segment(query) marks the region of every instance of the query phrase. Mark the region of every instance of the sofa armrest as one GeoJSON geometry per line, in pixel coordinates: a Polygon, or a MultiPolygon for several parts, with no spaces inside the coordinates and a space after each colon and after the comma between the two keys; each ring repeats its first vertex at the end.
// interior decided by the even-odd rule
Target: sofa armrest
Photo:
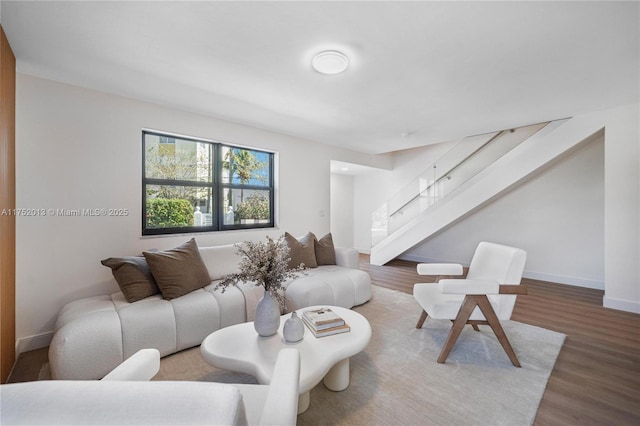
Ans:
{"type": "Polygon", "coordinates": [[[260,421],[260,425],[295,425],[297,420],[298,400],[300,365],[300,355],[298,350],[293,348],[286,348],[279,351],[269,388],[260,421]]]}
{"type": "Polygon", "coordinates": [[[355,269],[359,269],[359,252],[353,248],[335,247],[336,261],[336,265],[355,269]]]}
{"type": "Polygon", "coordinates": [[[147,381],[154,377],[159,370],[160,362],[160,352],[156,349],[141,349],[122,363],[100,380],[109,381],[147,381]]]}
{"type": "MultiPolygon", "coordinates": [[[[56,380],[99,380],[124,361],[123,348],[122,325],[118,314],[112,302],[108,302],[110,309],[93,312],[89,310],[73,320],[69,320],[56,331],[50,344],[48,354],[52,377],[56,380]]],[[[71,303],[76,307],[86,303],[93,306],[93,301],[89,299],[82,299],[71,303]]]]}
{"type": "Polygon", "coordinates": [[[445,275],[449,276],[450,275],[455,276],[459,275],[463,275],[463,267],[461,264],[445,263],[421,263],[417,265],[417,273],[420,275],[441,276],[445,275]]]}
{"type": "Polygon", "coordinates": [[[497,281],[489,280],[450,279],[439,280],[439,282],[443,294],[475,295],[498,294],[500,286],[497,281]]]}

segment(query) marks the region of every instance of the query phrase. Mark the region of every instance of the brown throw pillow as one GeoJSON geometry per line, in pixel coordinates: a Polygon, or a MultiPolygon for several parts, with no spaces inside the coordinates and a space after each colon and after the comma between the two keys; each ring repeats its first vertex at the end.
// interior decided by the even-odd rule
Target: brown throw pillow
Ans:
{"type": "Polygon", "coordinates": [[[290,257],[289,268],[295,268],[302,264],[303,264],[308,268],[315,268],[318,266],[316,260],[314,245],[315,237],[313,233],[309,232],[299,240],[287,232],[285,232],[284,238],[290,250],[290,257]]]}
{"type": "Polygon", "coordinates": [[[121,290],[127,301],[132,303],[160,292],[155,280],[144,257],[140,256],[130,257],[108,258],[101,261],[102,265],[109,267],[121,290]]]}
{"type": "Polygon", "coordinates": [[[325,265],[336,265],[335,247],[334,246],[331,233],[329,233],[318,240],[314,240],[314,245],[316,260],[318,266],[325,265]]]}
{"type": "Polygon", "coordinates": [[[194,290],[201,288],[210,283],[209,274],[207,269],[200,255],[195,239],[192,239],[178,247],[170,250],[162,251],[148,251],[142,252],[145,258],[164,298],[168,300],[182,296],[194,290]]]}

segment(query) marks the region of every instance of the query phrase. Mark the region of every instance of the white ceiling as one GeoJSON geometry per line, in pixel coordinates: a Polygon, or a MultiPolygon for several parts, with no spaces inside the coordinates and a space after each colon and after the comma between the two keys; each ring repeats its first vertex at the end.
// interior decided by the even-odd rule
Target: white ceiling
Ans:
{"type": "Polygon", "coordinates": [[[19,2],[2,0],[1,20],[17,59],[19,72],[152,102],[367,153],[383,153],[635,102],[639,100],[640,34],[640,4],[636,2],[408,2],[391,1],[365,2],[181,2],[19,2]],[[348,55],[352,64],[347,72],[332,76],[320,75],[309,66],[313,54],[324,49],[339,49],[348,55]]]}

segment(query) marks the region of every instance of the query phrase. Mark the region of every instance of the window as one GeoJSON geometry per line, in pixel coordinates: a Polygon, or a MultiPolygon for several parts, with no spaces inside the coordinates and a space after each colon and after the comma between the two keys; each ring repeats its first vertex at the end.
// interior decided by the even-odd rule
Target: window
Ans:
{"type": "Polygon", "coordinates": [[[211,141],[165,135],[143,130],[143,202],[142,235],[151,235],[215,231],[237,229],[274,227],[274,153],[238,147],[211,141]]]}

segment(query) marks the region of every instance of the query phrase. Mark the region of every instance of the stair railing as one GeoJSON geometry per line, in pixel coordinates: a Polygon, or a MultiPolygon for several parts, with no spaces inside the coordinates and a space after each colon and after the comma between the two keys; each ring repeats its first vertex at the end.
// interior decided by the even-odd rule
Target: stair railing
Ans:
{"type": "Polygon", "coordinates": [[[392,197],[372,213],[372,247],[380,242],[404,225],[440,201],[474,176],[550,123],[544,122],[514,129],[510,129],[467,137],[456,143],[453,147],[431,164],[424,171],[402,188],[392,197]]]}

